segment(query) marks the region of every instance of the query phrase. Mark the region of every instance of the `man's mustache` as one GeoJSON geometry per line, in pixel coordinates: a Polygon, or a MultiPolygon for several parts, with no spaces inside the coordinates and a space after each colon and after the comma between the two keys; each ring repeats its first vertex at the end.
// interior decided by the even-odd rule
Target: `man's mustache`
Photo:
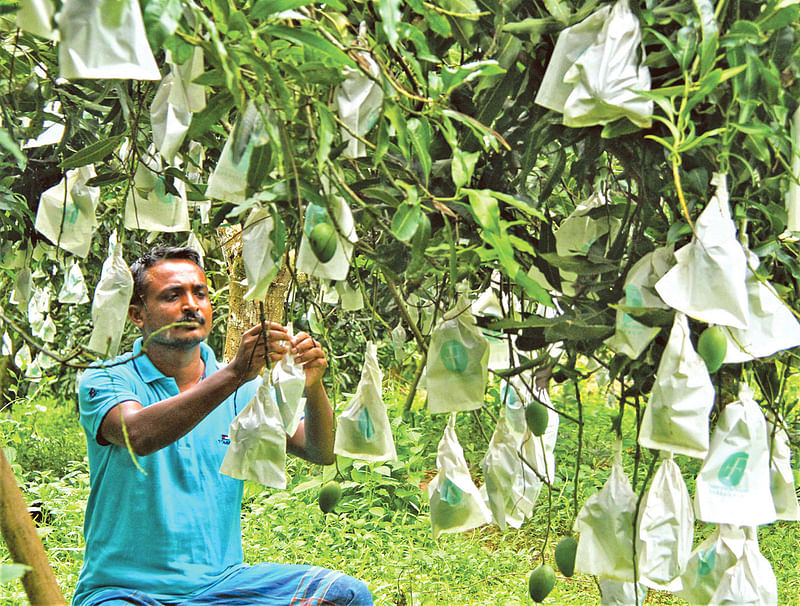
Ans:
{"type": "Polygon", "coordinates": [[[200,326],[204,326],[206,322],[205,318],[201,315],[188,312],[181,318],[180,322],[187,322],[196,323],[200,325],[200,326]]]}

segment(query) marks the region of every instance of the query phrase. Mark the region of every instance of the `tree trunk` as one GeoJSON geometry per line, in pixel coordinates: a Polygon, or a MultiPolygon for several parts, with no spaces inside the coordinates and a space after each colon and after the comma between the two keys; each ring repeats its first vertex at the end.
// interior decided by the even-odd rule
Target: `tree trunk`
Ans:
{"type": "Polygon", "coordinates": [[[28,513],[24,499],[2,448],[0,448],[0,529],[13,561],[17,563],[24,564],[33,568],[22,577],[22,582],[29,600],[32,606],[57,606],[66,604],[59,588],[33,521],[28,513]]]}
{"type": "MultiPolygon", "coordinates": [[[[260,322],[258,301],[245,301],[243,297],[247,290],[241,283],[245,276],[242,254],[241,231],[239,226],[219,227],[219,234],[223,244],[223,249],[230,277],[229,286],[230,299],[223,359],[227,361],[231,360],[238,349],[242,333],[260,322]]],[[[284,258],[280,271],[270,286],[264,305],[266,321],[272,321],[280,324],[284,324],[284,305],[291,278],[287,265],[287,258],[284,258]]]]}

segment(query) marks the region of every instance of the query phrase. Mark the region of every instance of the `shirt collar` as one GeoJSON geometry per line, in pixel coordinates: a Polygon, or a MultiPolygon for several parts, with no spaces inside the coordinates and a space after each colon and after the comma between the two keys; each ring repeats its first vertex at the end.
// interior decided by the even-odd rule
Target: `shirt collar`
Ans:
{"type": "MultiPolygon", "coordinates": [[[[132,348],[133,358],[133,363],[138,373],[144,381],[148,383],[167,378],[152,362],[146,354],[142,355],[143,338],[139,337],[135,341],[132,348]]],[[[200,342],[201,356],[205,364],[205,371],[204,376],[208,376],[218,369],[217,361],[213,351],[205,342],[200,342]]]]}

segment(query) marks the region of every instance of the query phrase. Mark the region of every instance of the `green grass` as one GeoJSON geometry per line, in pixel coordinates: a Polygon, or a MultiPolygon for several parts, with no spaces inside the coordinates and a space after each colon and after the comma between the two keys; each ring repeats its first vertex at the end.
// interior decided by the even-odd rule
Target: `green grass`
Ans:
{"type": "MultiPolygon", "coordinates": [[[[284,491],[267,490],[248,482],[242,514],[245,560],[313,564],[337,569],[367,581],[380,606],[532,604],[527,595],[527,575],[541,560],[541,550],[552,565],[552,549],[572,524],[574,513],[573,495],[577,426],[562,419],[556,453],[558,477],[548,503],[547,490],[541,493],[533,517],[518,530],[500,531],[494,524],[469,532],[432,538],[425,486],[435,472],[436,447],[447,416],[429,417],[418,400],[413,424],[401,423],[396,414],[405,396],[399,388],[387,395],[400,462],[372,466],[339,458],[339,474],[334,466],[323,469],[292,458],[288,465],[289,487],[284,491]],[[343,497],[333,514],[323,515],[315,501],[320,484],[336,475],[342,484],[343,497]]],[[[38,498],[45,504],[50,516],[39,529],[64,595],[71,598],[82,561],[82,520],[89,485],[82,434],[71,404],[57,404],[40,395],[35,401],[18,403],[11,418],[0,417],[0,441],[12,456],[14,469],[30,503],[38,498]]],[[[607,407],[599,390],[589,387],[582,391],[586,424],[578,497],[579,505],[604,483],[611,469],[611,422],[617,411],[607,407]]],[[[793,523],[780,522],[759,528],[762,551],[771,562],[778,578],[780,604],[800,604],[800,561],[797,549],[800,527],[793,523]]],[[[480,461],[494,425],[489,413],[459,415],[458,434],[474,476],[480,482],[480,461]]],[[[585,575],[566,580],[559,573],[555,587],[545,604],[599,604],[599,593],[593,578],[585,575]]],[[[624,422],[626,472],[633,477],[635,443],[632,414],[628,413],[624,422]]],[[[0,586],[0,604],[10,606],[27,604],[20,581],[0,586]]],[[[576,400],[569,388],[553,390],[554,404],[568,413],[576,415],[576,400]]],[[[699,460],[677,457],[692,491],[699,460]]],[[[685,603],[667,593],[650,591],[645,603],[651,605],[685,603]]],[[[712,525],[697,523],[696,543],[711,531],[712,525]]],[[[646,473],[646,459],[639,463],[637,491],[646,473]]],[[[0,544],[0,562],[8,562],[8,554],[0,544]]]]}

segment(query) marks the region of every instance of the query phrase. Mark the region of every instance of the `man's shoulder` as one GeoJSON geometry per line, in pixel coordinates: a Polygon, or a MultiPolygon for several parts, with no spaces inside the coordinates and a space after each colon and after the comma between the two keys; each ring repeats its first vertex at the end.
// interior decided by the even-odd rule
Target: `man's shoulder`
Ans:
{"type": "Polygon", "coordinates": [[[95,379],[99,376],[127,376],[134,372],[134,360],[141,355],[131,351],[119,355],[111,359],[92,362],[81,374],[80,381],[81,384],[95,379]]]}

